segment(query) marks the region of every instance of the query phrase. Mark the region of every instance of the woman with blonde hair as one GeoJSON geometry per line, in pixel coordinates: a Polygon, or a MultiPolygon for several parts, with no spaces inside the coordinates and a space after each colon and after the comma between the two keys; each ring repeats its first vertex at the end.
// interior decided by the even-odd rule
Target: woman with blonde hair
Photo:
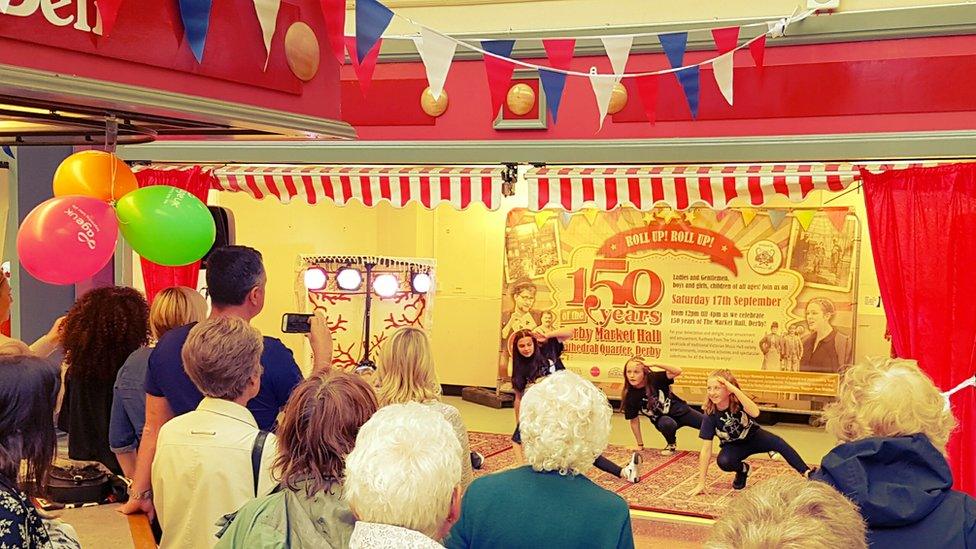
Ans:
{"type": "Polygon", "coordinates": [[[148,362],[156,341],[171,329],[205,319],[207,315],[207,303],[201,294],[189,288],[177,286],[165,288],[157,294],[149,310],[149,326],[153,344],[140,347],[130,354],[117,374],[114,385],[109,431],[109,442],[125,476],[130,478],[136,467],[136,455],[145,422],[145,380],[148,362]]]}
{"type": "Polygon", "coordinates": [[[441,389],[435,373],[429,339],[424,331],[418,328],[408,326],[397,329],[380,351],[377,375],[379,387],[377,391],[380,406],[416,402],[426,405],[441,414],[451,425],[459,441],[462,451],[461,487],[465,489],[472,479],[472,461],[467,431],[457,408],[440,401],[441,389]]]}
{"type": "Polygon", "coordinates": [[[838,400],[824,409],[827,430],[841,443],[824,457],[820,469],[810,476],[833,486],[859,506],[868,528],[868,540],[871,548],[906,547],[976,548],[976,500],[964,493],[952,490],[953,478],[945,456],[947,441],[957,422],[940,391],[912,360],[884,359],[853,366],[846,371],[841,381],[838,400]]]}
{"type": "Polygon", "coordinates": [[[703,442],[700,458],[699,483],[689,492],[689,496],[700,494],[705,490],[707,473],[713,453],[713,439],[718,436],[720,443],[720,450],[716,461],[721,470],[734,473],[733,488],[739,490],[744,489],[751,466],[743,460],[751,455],[776,451],[799,473],[806,475],[810,469],[796,451],[780,437],[761,428],[755,419],[760,413],[758,406],[743,392],[731,371],[723,369],[711,373],[707,380],[707,399],[703,406],[704,416],[699,434],[703,442]]]}

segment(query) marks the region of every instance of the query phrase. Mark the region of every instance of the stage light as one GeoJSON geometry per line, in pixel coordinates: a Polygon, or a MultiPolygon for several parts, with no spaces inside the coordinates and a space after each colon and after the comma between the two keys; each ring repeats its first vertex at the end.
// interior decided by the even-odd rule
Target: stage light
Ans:
{"type": "Polygon", "coordinates": [[[377,276],[373,282],[373,289],[378,296],[385,298],[393,297],[399,288],[399,282],[395,275],[387,273],[377,276]]]}
{"type": "Polygon", "coordinates": [[[337,284],[341,289],[349,291],[358,290],[362,283],[362,275],[357,269],[346,267],[339,270],[336,276],[336,280],[337,284]]]}
{"type": "Polygon", "coordinates": [[[326,287],[327,279],[327,273],[322,267],[314,266],[307,269],[304,274],[304,283],[307,290],[316,291],[322,290],[326,287]]]}
{"type": "Polygon", "coordinates": [[[411,279],[411,284],[412,290],[416,293],[426,293],[430,291],[432,283],[430,275],[426,273],[413,273],[411,279]]]}

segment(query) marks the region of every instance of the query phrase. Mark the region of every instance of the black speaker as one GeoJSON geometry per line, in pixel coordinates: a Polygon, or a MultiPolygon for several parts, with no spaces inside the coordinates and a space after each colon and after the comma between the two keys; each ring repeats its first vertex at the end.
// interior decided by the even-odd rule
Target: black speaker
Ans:
{"type": "Polygon", "coordinates": [[[231,210],[217,206],[207,206],[214,220],[216,231],[215,243],[203,258],[200,265],[202,269],[206,270],[207,261],[213,249],[229,245],[234,245],[236,241],[234,216],[231,210]]]}

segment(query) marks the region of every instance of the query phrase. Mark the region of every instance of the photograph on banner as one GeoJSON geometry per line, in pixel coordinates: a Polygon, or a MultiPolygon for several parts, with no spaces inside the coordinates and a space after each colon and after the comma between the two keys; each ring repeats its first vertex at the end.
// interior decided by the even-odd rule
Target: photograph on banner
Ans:
{"type": "Polygon", "coordinates": [[[681,366],[685,373],[676,380],[676,387],[691,396],[702,395],[707,374],[718,368],[733,368],[742,383],[769,405],[803,410],[820,407],[824,397],[835,395],[840,368],[850,362],[854,342],[859,221],[846,209],[831,208],[830,217],[818,210],[694,209],[679,212],[664,208],[646,212],[626,208],[614,211],[567,214],[513,210],[507,219],[504,290],[499,375],[503,387],[510,374],[510,336],[515,330],[530,329],[548,332],[558,327],[571,328],[574,336],[566,342],[563,358],[566,367],[604,386],[611,395],[622,383],[625,362],[633,356],[643,357],[648,364],[665,363],[681,366]],[[529,272],[521,266],[533,249],[537,260],[544,248],[548,257],[536,264],[548,265],[544,273],[529,272]],[[558,243],[555,253],[547,247],[558,243]],[[538,235],[539,243],[528,241],[538,235]]]}
{"type": "MultiPolygon", "coordinates": [[[[427,258],[405,258],[374,256],[300,256],[295,273],[295,286],[299,309],[302,313],[312,313],[317,310],[324,312],[334,339],[333,365],[351,371],[365,359],[376,363],[379,349],[395,330],[404,326],[413,326],[430,331],[431,327],[435,274],[435,260],[427,258]],[[391,297],[380,297],[369,282],[384,274],[393,274],[399,284],[391,297]],[[337,275],[342,269],[354,269],[362,278],[358,288],[347,290],[339,286],[337,275]],[[307,288],[305,272],[316,266],[324,272],[324,284],[314,289],[307,288]],[[428,292],[415,292],[410,279],[416,273],[426,273],[433,282],[428,292]],[[366,291],[371,292],[369,336],[368,344],[364,344],[366,312],[366,291]],[[371,276],[367,280],[367,265],[371,276]]],[[[310,355],[310,347],[306,344],[306,354],[310,355]]]]}

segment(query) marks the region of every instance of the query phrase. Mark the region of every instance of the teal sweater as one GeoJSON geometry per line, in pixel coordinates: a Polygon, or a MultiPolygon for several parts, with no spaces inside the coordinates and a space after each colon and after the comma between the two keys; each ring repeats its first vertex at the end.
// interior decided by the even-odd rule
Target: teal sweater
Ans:
{"type": "Polygon", "coordinates": [[[620,496],[601,488],[583,475],[561,475],[557,472],[534,472],[529,465],[476,479],[470,486],[464,496],[459,520],[444,543],[449,549],[476,548],[529,548],[558,547],[562,549],[581,548],[605,548],[632,549],[634,545],[628,506],[620,496]]]}

